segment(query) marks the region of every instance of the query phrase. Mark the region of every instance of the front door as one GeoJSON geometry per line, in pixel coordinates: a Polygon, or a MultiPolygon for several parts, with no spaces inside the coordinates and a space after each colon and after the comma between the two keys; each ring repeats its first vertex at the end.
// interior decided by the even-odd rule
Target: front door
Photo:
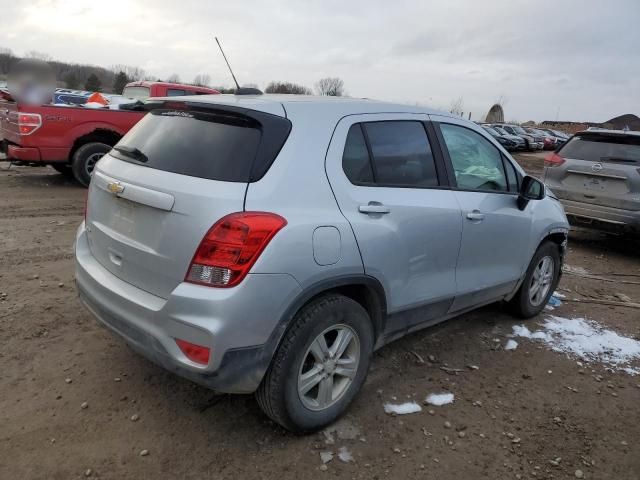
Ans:
{"type": "Polygon", "coordinates": [[[461,247],[456,270],[457,292],[451,311],[457,311],[480,304],[499,299],[512,291],[528,265],[527,251],[532,227],[531,207],[521,211],[517,206],[519,175],[508,156],[497,147],[484,132],[470,128],[468,123],[441,116],[437,125],[440,132],[445,156],[449,160],[456,182],[455,195],[462,212],[463,227],[461,247]]]}
{"type": "Polygon", "coordinates": [[[372,114],[346,117],[337,125],[327,157],[327,172],[340,209],[353,228],[362,258],[365,272],[379,280],[385,289],[388,314],[405,313],[401,315],[391,315],[388,330],[400,330],[445,314],[449,309],[456,290],[455,267],[459,249],[462,226],[460,211],[453,192],[448,187],[442,156],[430,147],[435,143],[435,134],[426,121],[427,115],[372,114]]]}

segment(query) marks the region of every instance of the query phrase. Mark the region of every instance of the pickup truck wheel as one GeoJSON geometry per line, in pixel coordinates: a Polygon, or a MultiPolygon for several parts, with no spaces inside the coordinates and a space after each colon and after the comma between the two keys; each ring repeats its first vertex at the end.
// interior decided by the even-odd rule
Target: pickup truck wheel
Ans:
{"type": "Polygon", "coordinates": [[[342,295],[333,294],[318,298],[302,308],[294,318],[292,326],[285,335],[256,394],[257,401],[264,412],[273,420],[289,430],[298,433],[316,431],[331,423],[343,414],[361,387],[366,377],[373,348],[374,335],[369,315],[359,303],[342,295]]]}
{"type": "Polygon", "coordinates": [[[559,279],[561,266],[560,257],[558,246],[551,242],[546,241],[540,246],[534,255],[530,263],[521,286],[516,294],[509,303],[513,313],[522,318],[530,318],[540,313],[544,308],[557,286],[559,279]]]}
{"type": "Polygon", "coordinates": [[[112,149],[111,145],[99,142],[92,142],[83,145],[77,149],[73,156],[72,165],[73,175],[78,182],[85,187],[88,187],[90,182],[92,173],[98,160],[112,149]]]}

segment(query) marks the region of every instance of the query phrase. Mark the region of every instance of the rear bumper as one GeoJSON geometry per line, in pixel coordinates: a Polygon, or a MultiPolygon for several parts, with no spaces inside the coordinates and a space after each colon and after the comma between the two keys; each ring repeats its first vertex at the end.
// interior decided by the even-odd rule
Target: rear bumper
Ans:
{"type": "Polygon", "coordinates": [[[236,288],[218,289],[183,283],[178,285],[167,299],[158,297],[121,280],[100,265],[90,252],[83,223],[78,231],[75,248],[77,288],[80,300],[101,324],[125,340],[135,350],[153,362],[176,374],[220,392],[231,393],[251,393],[257,389],[270,362],[273,348],[270,342],[276,329],[288,306],[301,291],[299,284],[292,276],[284,274],[251,274],[236,288]],[[175,342],[176,338],[209,347],[211,351],[209,363],[205,367],[193,362],[184,355],[175,342]]]}
{"type": "Polygon", "coordinates": [[[41,161],[41,157],[39,149],[34,147],[21,147],[14,145],[9,144],[7,148],[7,156],[10,160],[14,160],[27,161],[37,162],[41,161]]]}
{"type": "Polygon", "coordinates": [[[565,209],[566,215],[573,223],[581,225],[605,228],[622,229],[628,229],[636,231],[640,231],[640,211],[633,211],[569,200],[560,199],[565,209]]]}

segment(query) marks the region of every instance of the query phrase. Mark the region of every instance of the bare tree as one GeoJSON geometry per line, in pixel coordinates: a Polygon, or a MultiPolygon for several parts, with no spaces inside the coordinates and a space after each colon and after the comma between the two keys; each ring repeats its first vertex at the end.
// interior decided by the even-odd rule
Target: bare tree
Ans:
{"type": "Polygon", "coordinates": [[[266,88],[265,91],[266,93],[287,94],[292,94],[311,95],[312,93],[310,89],[302,85],[300,85],[289,82],[272,81],[266,88]]]}
{"type": "Polygon", "coordinates": [[[172,73],[166,80],[167,82],[174,83],[180,83],[180,78],[178,74],[176,73],[172,73]]]}
{"type": "Polygon", "coordinates": [[[451,113],[458,116],[462,116],[464,113],[464,102],[463,97],[459,97],[451,101],[450,108],[450,113],[451,113]]]}
{"type": "Polygon", "coordinates": [[[209,74],[197,74],[193,81],[193,84],[197,86],[209,86],[211,79],[211,78],[209,74]]]}
{"type": "Polygon", "coordinates": [[[316,90],[319,95],[330,96],[342,96],[344,93],[344,84],[343,80],[337,77],[326,77],[321,79],[317,82],[315,86],[316,90]]]}
{"type": "Polygon", "coordinates": [[[4,47],[0,47],[0,55],[4,55],[13,56],[13,51],[9,48],[4,47]]]}
{"type": "Polygon", "coordinates": [[[499,105],[504,108],[508,101],[508,97],[503,94],[502,94],[496,99],[495,104],[499,105]]]}
{"type": "Polygon", "coordinates": [[[42,52],[34,50],[33,50],[26,52],[25,57],[28,58],[37,59],[42,60],[48,62],[54,59],[49,54],[42,52]]]}
{"type": "Polygon", "coordinates": [[[127,77],[130,81],[140,81],[146,78],[146,74],[145,70],[139,67],[132,66],[120,64],[111,67],[111,70],[115,73],[124,72],[127,77]]]}

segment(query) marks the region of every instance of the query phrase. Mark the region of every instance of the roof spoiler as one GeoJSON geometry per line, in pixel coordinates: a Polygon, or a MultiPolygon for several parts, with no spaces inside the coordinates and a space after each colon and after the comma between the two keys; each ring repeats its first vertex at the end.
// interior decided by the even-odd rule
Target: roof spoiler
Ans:
{"type": "Polygon", "coordinates": [[[262,95],[263,93],[262,91],[257,88],[249,87],[240,87],[233,93],[236,95],[262,95]]]}

